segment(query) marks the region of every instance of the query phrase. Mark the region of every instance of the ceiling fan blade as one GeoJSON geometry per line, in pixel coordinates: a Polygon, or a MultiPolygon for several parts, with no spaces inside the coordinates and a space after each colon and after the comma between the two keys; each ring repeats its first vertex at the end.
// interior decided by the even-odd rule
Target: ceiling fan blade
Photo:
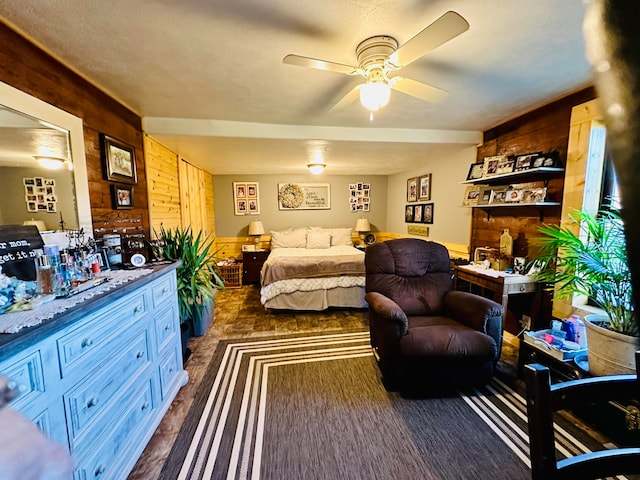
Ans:
{"type": "Polygon", "coordinates": [[[341,100],[339,100],[330,110],[330,112],[336,112],[342,110],[352,104],[355,100],[359,98],[361,84],[354,86],[341,100]]]}
{"type": "Polygon", "coordinates": [[[283,63],[293,65],[307,67],[326,71],[330,71],[350,75],[361,74],[357,67],[331,62],[297,55],[293,54],[289,54],[282,59],[283,63]]]}
{"type": "Polygon", "coordinates": [[[407,78],[396,76],[391,79],[389,83],[391,88],[406,94],[420,99],[430,103],[438,103],[444,99],[448,95],[447,91],[407,78]]]}
{"type": "Polygon", "coordinates": [[[401,68],[411,63],[430,51],[434,50],[438,47],[469,29],[469,25],[467,21],[457,13],[452,11],[448,11],[400,47],[388,57],[388,62],[396,68],[401,68]]]}

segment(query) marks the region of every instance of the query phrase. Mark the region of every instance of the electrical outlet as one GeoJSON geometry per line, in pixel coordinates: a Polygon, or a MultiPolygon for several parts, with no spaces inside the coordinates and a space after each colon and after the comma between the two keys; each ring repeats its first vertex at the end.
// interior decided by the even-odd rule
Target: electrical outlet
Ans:
{"type": "Polygon", "coordinates": [[[521,325],[523,329],[530,330],[531,328],[531,317],[528,315],[523,314],[521,319],[520,322],[521,325]]]}

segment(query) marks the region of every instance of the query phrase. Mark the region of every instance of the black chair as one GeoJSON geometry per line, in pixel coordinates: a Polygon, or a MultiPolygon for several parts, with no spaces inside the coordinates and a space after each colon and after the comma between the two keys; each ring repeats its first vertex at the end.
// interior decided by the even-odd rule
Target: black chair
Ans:
{"type": "MultiPolygon", "coordinates": [[[[597,479],[615,475],[636,474],[640,473],[640,448],[620,448],[587,453],[557,461],[554,434],[553,417],[554,411],[570,409],[581,403],[593,401],[605,401],[617,398],[640,398],[640,382],[637,375],[621,375],[597,377],[570,381],[551,385],[550,369],[540,364],[527,364],[524,369],[529,428],[529,440],[532,476],[532,480],[597,479]]],[[[640,350],[636,354],[636,365],[640,368],[640,350]]]]}

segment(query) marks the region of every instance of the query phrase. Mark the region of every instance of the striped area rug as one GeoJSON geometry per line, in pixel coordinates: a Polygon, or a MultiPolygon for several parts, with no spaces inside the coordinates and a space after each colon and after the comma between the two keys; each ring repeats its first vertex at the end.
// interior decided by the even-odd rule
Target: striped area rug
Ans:
{"type": "MultiPolygon", "coordinates": [[[[501,380],[495,379],[485,388],[459,393],[448,398],[408,399],[385,391],[369,346],[368,331],[258,340],[223,341],[219,344],[205,381],[206,387],[196,399],[162,472],[163,479],[470,479],[513,480],[530,478],[524,397],[501,380]]],[[[557,448],[561,458],[603,448],[568,422],[557,425],[557,448]]]]}

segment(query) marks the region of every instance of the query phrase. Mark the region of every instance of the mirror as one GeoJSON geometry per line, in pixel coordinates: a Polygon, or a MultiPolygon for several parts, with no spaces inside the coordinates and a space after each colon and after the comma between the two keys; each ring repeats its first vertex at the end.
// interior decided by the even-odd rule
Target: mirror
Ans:
{"type": "Polygon", "coordinates": [[[0,207],[0,224],[20,224],[30,220],[43,221],[47,230],[60,230],[61,213],[65,229],[83,229],[87,234],[92,235],[92,226],[82,121],[81,119],[0,81],[0,188],[3,193],[3,201],[0,207]],[[60,170],[50,170],[40,166],[36,157],[54,158],[66,161],[60,170]]]}

